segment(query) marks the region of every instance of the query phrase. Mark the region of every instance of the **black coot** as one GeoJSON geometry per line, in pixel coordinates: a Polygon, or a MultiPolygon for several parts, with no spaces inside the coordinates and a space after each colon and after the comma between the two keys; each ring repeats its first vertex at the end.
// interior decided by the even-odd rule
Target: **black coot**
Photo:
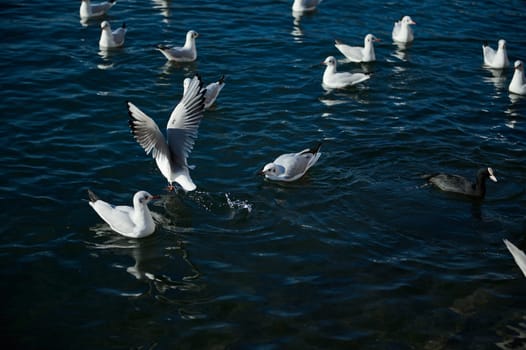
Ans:
{"type": "Polygon", "coordinates": [[[485,196],[486,188],[485,183],[487,178],[491,179],[492,181],[497,182],[497,180],[492,169],[493,168],[482,168],[478,170],[475,183],[472,182],[461,176],[441,173],[430,175],[425,175],[423,178],[440,189],[444,191],[457,193],[467,195],[473,197],[483,198],[485,196]]]}

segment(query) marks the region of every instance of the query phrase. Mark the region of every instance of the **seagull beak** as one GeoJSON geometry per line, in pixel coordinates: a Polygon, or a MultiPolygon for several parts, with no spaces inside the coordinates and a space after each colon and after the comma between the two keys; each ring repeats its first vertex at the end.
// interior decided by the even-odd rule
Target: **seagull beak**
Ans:
{"type": "Polygon", "coordinates": [[[381,42],[381,39],[380,38],[376,38],[372,41],[377,42],[381,42]]]}
{"type": "Polygon", "coordinates": [[[152,195],[151,198],[151,200],[157,200],[161,198],[161,196],[159,195],[152,195]]]}

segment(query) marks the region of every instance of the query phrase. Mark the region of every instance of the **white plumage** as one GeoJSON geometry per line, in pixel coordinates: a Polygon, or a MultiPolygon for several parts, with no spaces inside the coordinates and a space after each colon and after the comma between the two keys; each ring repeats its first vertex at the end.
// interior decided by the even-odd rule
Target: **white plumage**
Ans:
{"type": "Polygon", "coordinates": [[[116,206],[99,199],[92,191],[88,190],[88,194],[90,200],[89,204],[102,219],[115,231],[124,236],[132,238],[142,238],[151,235],[155,230],[155,224],[147,204],[152,200],[158,198],[145,191],[140,191],[135,194],[133,198],[133,207],[127,206],[116,206]]]}
{"type": "Polygon", "coordinates": [[[122,47],[124,44],[126,32],[127,31],[125,23],[120,27],[112,32],[110,24],[108,21],[102,21],[101,24],[101,35],[99,41],[99,48],[102,49],[115,48],[122,47]]]}
{"type": "Polygon", "coordinates": [[[367,34],[364,39],[364,47],[354,46],[349,46],[338,40],[335,41],[335,47],[345,56],[352,62],[372,62],[376,60],[374,48],[374,42],[381,41],[372,34],[367,34]]]}
{"type": "Polygon", "coordinates": [[[410,25],[415,25],[415,23],[410,16],[405,16],[400,20],[395,22],[393,28],[392,33],[392,37],[393,41],[403,43],[408,43],[414,41],[414,36],[413,31],[410,25]]]}
{"type": "Polygon", "coordinates": [[[327,66],[324,72],[323,77],[323,87],[331,89],[336,89],[343,88],[354,85],[369,79],[370,77],[369,75],[362,73],[337,72],[337,60],[332,56],[330,56],[325,59],[325,61],[321,63],[327,66]]]}
{"type": "Polygon", "coordinates": [[[166,140],[155,122],[131,102],[127,102],[129,117],[129,126],[136,140],[143,148],[147,154],[151,153],[164,177],[168,180],[170,190],[173,190],[173,182],[177,183],[186,191],[192,191],[197,188],[190,176],[187,159],[192,150],[197,137],[199,124],[203,117],[204,105],[204,95],[206,91],[203,87],[200,77],[196,75],[190,82],[181,100],[171,113],[166,130],[166,140]]]}
{"type": "Polygon", "coordinates": [[[294,181],[302,177],[318,160],[321,154],[319,151],[321,144],[320,142],[317,146],[311,149],[306,149],[300,152],[283,154],[276,158],[273,162],[266,164],[259,174],[270,180],[289,182],[294,181]]]}
{"type": "Polygon", "coordinates": [[[178,62],[194,62],[197,58],[197,52],[195,39],[200,35],[196,32],[192,30],[187,32],[184,46],[180,47],[172,47],[160,45],[157,48],[168,60],[178,62]]]}

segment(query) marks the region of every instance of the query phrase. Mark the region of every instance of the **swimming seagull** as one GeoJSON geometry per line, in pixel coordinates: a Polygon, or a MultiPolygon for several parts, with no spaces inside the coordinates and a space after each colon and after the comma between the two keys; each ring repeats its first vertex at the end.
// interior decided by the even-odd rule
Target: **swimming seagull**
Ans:
{"type": "Polygon", "coordinates": [[[266,164],[262,170],[257,174],[264,175],[266,179],[277,181],[291,182],[300,178],[317,162],[321,154],[319,151],[321,144],[320,142],[316,147],[309,149],[304,149],[302,152],[283,154],[276,158],[273,162],[266,164]]]}
{"type": "Polygon", "coordinates": [[[127,102],[129,117],[129,126],[136,140],[143,148],[147,154],[151,153],[164,177],[168,180],[170,192],[174,189],[172,182],[178,183],[185,191],[192,191],[197,188],[190,176],[187,159],[193,148],[200,122],[203,117],[205,91],[200,77],[196,75],[191,79],[187,89],[178,105],[173,110],[167,123],[166,140],[155,122],[131,102],[127,102]]]}
{"type": "Polygon", "coordinates": [[[518,60],[514,64],[514,74],[509,86],[509,91],[512,93],[522,95],[526,95],[526,79],[524,73],[524,66],[522,61],[518,60]]]}
{"type": "Polygon", "coordinates": [[[483,53],[484,65],[490,68],[497,69],[503,69],[509,67],[510,63],[507,55],[506,42],[503,38],[498,41],[498,46],[497,51],[490,47],[487,41],[483,43],[482,50],[483,48],[483,53]]]}
{"type": "Polygon", "coordinates": [[[194,62],[197,58],[197,53],[195,39],[200,35],[196,32],[191,30],[186,33],[186,39],[185,43],[183,47],[173,47],[161,45],[160,44],[157,48],[168,60],[178,62],[194,62]]]}
{"type": "Polygon", "coordinates": [[[116,4],[116,0],[110,0],[103,2],[91,4],[90,0],[81,0],[80,10],[79,11],[81,19],[88,19],[102,16],[106,14],[109,10],[112,7],[116,4]]]}
{"type": "Polygon", "coordinates": [[[88,190],[89,204],[102,219],[115,231],[126,237],[135,238],[142,238],[153,234],[155,227],[151,212],[149,211],[148,204],[151,200],[159,198],[158,196],[153,196],[145,191],[136,192],[133,198],[133,207],[127,206],[116,206],[108,203],[100,199],[90,190],[88,190]]]}
{"type": "Polygon", "coordinates": [[[400,20],[395,22],[393,28],[392,33],[392,37],[393,41],[404,43],[408,43],[414,41],[414,36],[413,31],[410,25],[415,25],[416,23],[412,20],[410,16],[405,16],[400,20]]]}
{"type": "Polygon", "coordinates": [[[347,45],[342,42],[338,40],[335,40],[335,47],[352,62],[372,62],[376,60],[374,48],[374,42],[381,41],[372,34],[367,34],[364,39],[364,47],[352,46],[347,45]]]}
{"type": "Polygon", "coordinates": [[[294,2],[292,6],[292,10],[296,12],[305,12],[314,11],[318,5],[323,1],[321,0],[294,0],[294,2]]]}
{"type": "Polygon", "coordinates": [[[474,183],[461,176],[441,173],[430,175],[423,175],[422,177],[435,186],[444,191],[457,193],[473,197],[482,198],[485,196],[486,190],[485,180],[488,178],[494,182],[497,182],[497,178],[495,177],[493,169],[488,167],[479,169],[477,173],[476,180],[474,183]]]}
{"type": "Polygon", "coordinates": [[[355,85],[366,80],[370,78],[370,75],[362,73],[337,72],[337,60],[332,56],[328,56],[322,64],[327,66],[324,72],[323,77],[323,84],[325,88],[333,89],[346,88],[344,87],[355,85]]]}
{"type": "Polygon", "coordinates": [[[112,32],[110,24],[107,20],[100,23],[101,29],[101,34],[99,42],[99,49],[117,48],[123,46],[127,29],[125,23],[120,27],[112,32]]]}
{"type": "Polygon", "coordinates": [[[517,264],[524,275],[526,278],[526,254],[506,239],[503,240],[508,250],[509,250],[513,257],[516,263],[517,264]]]}

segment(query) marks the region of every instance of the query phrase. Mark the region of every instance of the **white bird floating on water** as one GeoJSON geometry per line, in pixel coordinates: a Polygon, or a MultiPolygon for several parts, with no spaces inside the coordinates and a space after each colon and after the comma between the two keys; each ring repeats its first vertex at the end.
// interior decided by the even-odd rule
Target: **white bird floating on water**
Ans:
{"type": "Polygon", "coordinates": [[[487,67],[495,69],[503,69],[509,67],[510,63],[507,55],[506,42],[503,38],[498,41],[498,47],[497,51],[491,48],[487,42],[484,43],[482,47],[483,51],[484,65],[487,67]]]}
{"type": "Polygon", "coordinates": [[[335,47],[345,56],[352,62],[372,62],[376,60],[374,48],[374,42],[381,41],[372,34],[367,34],[364,39],[364,47],[352,46],[347,45],[342,42],[338,40],[335,40],[335,47]]]}
{"type": "Polygon", "coordinates": [[[522,61],[518,60],[514,62],[514,74],[509,86],[509,92],[520,95],[526,95],[526,79],[524,73],[524,65],[522,61]]]}
{"type": "Polygon", "coordinates": [[[104,15],[116,4],[116,0],[111,0],[103,2],[91,4],[90,0],[81,0],[81,3],[79,11],[81,19],[86,20],[92,18],[99,17],[104,15]]]}
{"type": "Polygon", "coordinates": [[[393,28],[392,33],[392,37],[393,41],[397,42],[406,43],[412,42],[414,39],[413,29],[409,26],[417,24],[412,20],[410,16],[405,16],[400,20],[395,22],[393,28]]]}
{"type": "Polygon", "coordinates": [[[187,159],[193,148],[198,132],[198,128],[204,112],[204,97],[205,91],[200,77],[196,75],[191,80],[181,100],[171,113],[166,130],[166,140],[155,122],[131,102],[127,102],[129,114],[129,126],[136,140],[143,148],[147,154],[151,153],[164,177],[168,180],[170,191],[174,189],[172,182],[178,183],[185,191],[192,191],[197,188],[190,176],[187,159]]]}
{"type": "MultiPolygon", "coordinates": [[[[206,86],[205,99],[205,110],[209,109],[212,106],[220,92],[223,88],[225,84],[225,76],[223,75],[218,81],[211,83],[206,86]]],[[[186,92],[191,80],[190,78],[185,78],[183,82],[184,92],[186,92]]]]}
{"type": "Polygon", "coordinates": [[[331,89],[338,89],[343,88],[354,85],[369,79],[370,75],[362,73],[337,72],[337,60],[332,56],[330,56],[325,59],[325,61],[321,63],[327,66],[324,72],[323,77],[323,83],[324,87],[331,89]]]}
{"type": "Polygon", "coordinates": [[[183,47],[173,47],[161,45],[160,44],[157,48],[168,60],[178,62],[194,62],[197,58],[197,52],[195,39],[200,35],[195,31],[191,30],[186,33],[186,39],[185,43],[183,47]]]}
{"type": "Polygon", "coordinates": [[[292,6],[292,11],[297,12],[307,12],[316,10],[316,7],[323,1],[321,0],[294,0],[294,2],[292,6]]]}
{"type": "Polygon", "coordinates": [[[101,29],[101,34],[99,42],[99,48],[102,49],[115,48],[122,47],[124,43],[125,39],[126,31],[127,31],[125,22],[120,27],[112,32],[110,24],[107,20],[100,23],[101,29]]]}
{"type": "Polygon", "coordinates": [[[517,264],[524,275],[526,278],[526,254],[509,241],[505,239],[503,240],[508,250],[509,250],[513,257],[516,263],[517,264]]]}
{"type": "Polygon", "coordinates": [[[321,144],[320,142],[315,148],[307,149],[297,153],[293,153],[283,154],[278,157],[272,162],[265,165],[263,169],[259,173],[260,175],[264,175],[266,179],[277,181],[291,182],[301,178],[318,160],[321,154],[319,151],[321,144]]]}
{"type": "Polygon", "coordinates": [[[115,231],[124,236],[132,238],[142,238],[151,235],[155,230],[155,224],[153,220],[151,212],[149,210],[148,203],[152,200],[160,197],[154,196],[145,191],[140,191],[135,194],[133,198],[133,207],[127,206],[116,206],[108,203],[100,199],[90,190],[88,190],[89,200],[89,204],[102,219],[115,231]]]}

